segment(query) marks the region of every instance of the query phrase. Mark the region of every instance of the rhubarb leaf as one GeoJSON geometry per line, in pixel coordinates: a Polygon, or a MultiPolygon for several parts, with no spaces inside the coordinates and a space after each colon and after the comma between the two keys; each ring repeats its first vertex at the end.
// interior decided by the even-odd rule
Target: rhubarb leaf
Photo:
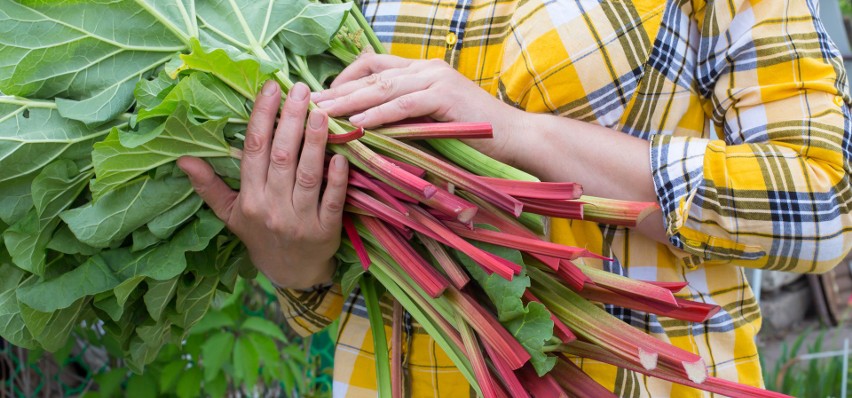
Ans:
{"type": "Polygon", "coordinates": [[[555,366],[556,358],[548,355],[543,352],[543,348],[546,342],[552,338],[554,324],[551,318],[551,314],[543,304],[534,302],[527,304],[527,313],[522,316],[503,323],[507,329],[521,344],[530,353],[531,357],[530,361],[535,368],[538,375],[542,376],[547,373],[555,366]]]}
{"type": "Polygon", "coordinates": [[[48,1],[20,3],[2,0],[0,19],[0,84],[0,91],[7,94],[37,98],[65,98],[56,103],[63,116],[89,123],[111,120],[133,103],[133,84],[146,73],[167,61],[173,53],[184,50],[186,38],[177,36],[139,5],[128,1],[98,4],[97,9],[77,2],[48,1]],[[103,23],[103,21],[120,21],[120,23],[103,23]]]}
{"type": "Polygon", "coordinates": [[[249,116],[245,103],[246,99],[242,97],[220,80],[207,73],[195,72],[184,78],[167,93],[161,101],[154,106],[140,109],[138,113],[138,122],[154,117],[166,117],[174,113],[180,103],[188,104],[194,117],[205,119],[235,118],[247,120],[249,116]]]}
{"type": "Polygon", "coordinates": [[[222,133],[226,120],[212,120],[199,124],[189,115],[187,107],[181,104],[166,121],[164,131],[155,138],[134,148],[127,148],[120,142],[118,129],[111,132],[107,138],[93,146],[92,158],[97,178],[91,185],[94,197],[98,199],[109,191],[141,175],[162,165],[170,163],[182,156],[209,157],[225,157],[230,155],[230,148],[222,133]]]}
{"type": "Polygon", "coordinates": [[[185,253],[203,250],[208,244],[223,228],[224,224],[208,211],[198,212],[198,219],[185,227],[168,242],[141,252],[133,253],[127,248],[108,250],[91,257],[79,266],[55,278],[32,284],[18,289],[18,300],[39,311],[50,312],[65,308],[81,298],[112,290],[124,283],[142,277],[147,277],[157,280],[168,280],[178,275],[187,268],[185,253]]]}
{"type": "MultiPolygon", "coordinates": [[[[524,315],[527,311],[521,298],[524,292],[530,285],[530,280],[524,270],[510,281],[496,274],[488,274],[471,258],[459,251],[455,251],[461,263],[473,277],[483,288],[497,309],[498,318],[502,323],[524,315]]],[[[524,266],[523,258],[519,251],[481,242],[470,242],[475,246],[488,252],[520,265],[524,266]]]]}
{"type": "Polygon", "coordinates": [[[198,41],[193,40],[191,44],[192,53],[180,55],[184,63],[183,68],[211,73],[220,79],[226,84],[246,98],[254,99],[265,81],[272,79],[272,74],[277,68],[261,62],[255,58],[245,57],[234,59],[229,53],[222,49],[214,49],[208,52],[198,41]]]}
{"type": "MultiPolygon", "coordinates": [[[[549,312],[544,306],[538,303],[529,303],[525,305],[522,299],[523,294],[531,284],[522,256],[519,251],[481,242],[471,242],[477,247],[498,256],[522,266],[523,270],[520,275],[516,275],[511,282],[495,274],[489,275],[469,257],[461,252],[455,251],[461,262],[483,289],[494,304],[497,310],[499,320],[521,344],[531,356],[531,362],[540,376],[545,374],[551,370],[555,364],[555,358],[547,355],[542,351],[544,344],[552,338],[554,325],[549,312]]],[[[477,225],[481,228],[491,228],[485,225],[477,225]]]]}
{"type": "Polygon", "coordinates": [[[42,171],[34,180],[32,186],[32,195],[35,207],[22,219],[7,229],[3,234],[4,241],[13,261],[18,267],[40,276],[44,275],[46,250],[54,232],[59,224],[58,214],[70,206],[84,188],[92,174],[90,171],[81,173],[73,162],[66,160],[58,160],[45,167],[42,171]]]}
{"type": "Polygon", "coordinates": [[[179,277],[175,277],[164,281],[159,281],[152,279],[147,280],[148,289],[143,298],[146,308],[152,319],[156,320],[160,320],[165,309],[175,295],[178,284],[179,277]]]}
{"type": "Polygon", "coordinates": [[[26,274],[21,270],[7,263],[0,263],[0,275],[4,275],[0,280],[0,336],[14,345],[29,349],[35,349],[37,346],[37,342],[26,328],[21,313],[16,294],[16,287],[25,280],[26,274]]]}
{"type": "Polygon", "coordinates": [[[22,100],[17,98],[0,96],[0,217],[6,224],[12,224],[24,216],[32,205],[31,189],[33,181],[42,169],[58,158],[63,158],[76,162],[85,161],[90,158],[93,143],[107,135],[113,126],[124,126],[123,122],[111,122],[94,130],[81,123],[62,118],[56,109],[55,103],[51,101],[22,100]]]}
{"type": "Polygon", "coordinates": [[[94,247],[106,248],[113,242],[123,239],[134,230],[146,224],[158,215],[170,209],[193,193],[192,187],[186,178],[166,178],[159,180],[145,177],[106,193],[103,197],[92,203],[63,212],[60,216],[79,240],[94,247]]]}

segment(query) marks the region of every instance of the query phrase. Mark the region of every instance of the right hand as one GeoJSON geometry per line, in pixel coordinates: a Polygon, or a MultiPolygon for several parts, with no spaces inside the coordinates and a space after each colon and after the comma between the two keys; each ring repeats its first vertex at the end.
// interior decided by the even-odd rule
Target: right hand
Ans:
{"type": "Polygon", "coordinates": [[[343,207],[346,196],[348,168],[346,158],[338,154],[332,158],[327,178],[327,186],[320,201],[329,118],[322,110],[311,111],[305,128],[310,93],[307,86],[298,82],[291,90],[283,106],[277,128],[273,130],[282,92],[276,82],[272,81],[266,83],[257,97],[247,129],[241,167],[241,191],[234,192],[214,172],[210,165],[198,158],[184,157],[178,160],[178,165],[188,176],[195,190],[232,232],[243,241],[255,266],[275,284],[283,288],[305,289],[331,281],[335,265],[333,257],[340,245],[343,207]]]}

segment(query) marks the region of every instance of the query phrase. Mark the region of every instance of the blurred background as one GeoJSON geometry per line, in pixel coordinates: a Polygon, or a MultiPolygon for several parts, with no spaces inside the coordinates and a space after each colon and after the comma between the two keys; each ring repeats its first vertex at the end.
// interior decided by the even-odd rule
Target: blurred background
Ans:
{"type": "MultiPolygon", "coordinates": [[[[202,396],[221,397],[330,397],[333,352],[336,324],[305,340],[290,332],[283,320],[272,286],[262,277],[256,280],[240,280],[233,295],[217,297],[213,308],[193,330],[183,346],[168,345],[142,375],[135,374],[121,362],[118,347],[95,325],[80,325],[64,348],[54,354],[29,351],[15,347],[0,339],[0,398],[25,397],[117,397],[142,398],[167,396],[185,398],[202,396]]],[[[800,397],[851,397],[852,373],[849,368],[852,339],[852,260],[851,256],[833,271],[823,275],[805,275],[755,270],[745,270],[759,301],[765,319],[758,340],[765,382],[768,389],[800,397]]],[[[852,0],[813,0],[819,2],[821,19],[844,58],[847,70],[852,71],[852,0]]]]}

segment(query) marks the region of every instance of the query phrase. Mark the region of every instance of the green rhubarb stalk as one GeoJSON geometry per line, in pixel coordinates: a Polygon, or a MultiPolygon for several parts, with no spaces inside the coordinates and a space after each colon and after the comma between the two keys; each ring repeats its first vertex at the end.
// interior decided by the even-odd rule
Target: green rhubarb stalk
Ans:
{"type": "Polygon", "coordinates": [[[377,388],[380,397],[390,397],[392,384],[389,358],[390,354],[388,349],[386,336],[380,303],[380,296],[378,292],[378,287],[373,279],[365,275],[360,282],[362,296],[364,297],[373,338],[374,346],[377,380],[377,388]]]}

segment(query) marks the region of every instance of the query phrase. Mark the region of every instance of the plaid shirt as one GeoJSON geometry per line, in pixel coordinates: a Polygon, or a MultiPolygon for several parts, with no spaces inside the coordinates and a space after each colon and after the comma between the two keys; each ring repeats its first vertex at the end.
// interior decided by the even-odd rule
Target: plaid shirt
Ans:
{"type": "MultiPolygon", "coordinates": [[[[689,282],[679,297],[721,305],[721,311],[705,323],[695,324],[611,306],[606,309],[625,322],[671,344],[703,356],[711,375],[757,386],[763,384],[754,339],[762,323],[759,308],[744,277],[741,266],[799,272],[825,272],[839,262],[852,247],[852,191],[850,185],[852,146],[846,78],[838,52],[816,16],[817,0],[758,1],[644,0],[624,1],[494,0],[366,0],[361,7],[389,52],[407,58],[441,58],[501,100],[531,112],[547,112],[606,126],[650,141],[650,163],[667,233],[674,248],[659,244],[631,230],[575,221],[552,220],[553,241],[589,248],[617,260],[589,264],[636,279],[689,282]]],[[[295,330],[309,335],[340,317],[339,341],[335,359],[335,397],[375,396],[375,370],[371,335],[361,296],[343,298],[337,285],[312,292],[281,291],[281,301],[295,330]]],[[[403,354],[407,375],[407,390],[413,397],[472,395],[466,382],[435,343],[414,323],[410,322],[403,354]]],[[[621,396],[704,396],[701,392],[605,365],[577,359],[587,372],[621,396]]]]}

